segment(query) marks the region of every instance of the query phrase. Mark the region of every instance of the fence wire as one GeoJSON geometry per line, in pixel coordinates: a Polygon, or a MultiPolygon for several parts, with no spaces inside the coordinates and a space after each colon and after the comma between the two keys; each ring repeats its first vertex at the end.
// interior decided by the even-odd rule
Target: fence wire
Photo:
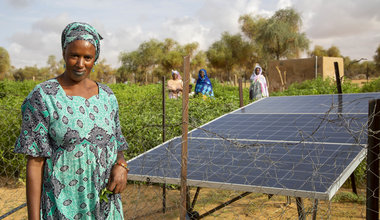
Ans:
{"type": "MultiPolygon", "coordinates": [[[[302,207],[305,219],[311,219],[315,211],[318,219],[361,219],[366,217],[366,167],[364,155],[356,160],[363,160],[355,171],[357,187],[357,194],[352,193],[350,179],[340,183],[341,187],[331,199],[314,199],[315,195],[299,196],[308,194],[291,193],[284,183],[284,179],[301,175],[296,168],[303,166],[311,167],[311,178],[293,181],[301,190],[306,184],[318,188],[331,178],[326,171],[342,172],[339,161],[350,158],[349,149],[342,148],[342,153],[327,164],[325,158],[330,146],[312,142],[328,137],[324,130],[329,127],[349,133],[356,144],[366,149],[361,138],[367,134],[367,123],[361,123],[357,116],[330,114],[337,106],[332,105],[329,111],[320,116],[320,124],[314,124],[310,127],[293,125],[302,140],[276,143],[249,142],[239,140],[238,136],[221,134],[215,129],[209,130],[200,126],[213,119],[238,108],[239,102],[237,87],[230,87],[222,93],[232,94],[230,98],[216,94],[215,100],[190,99],[189,108],[189,130],[196,128],[204,133],[204,139],[217,137],[220,141],[216,142],[210,141],[206,144],[199,143],[199,148],[203,151],[189,152],[189,165],[201,165],[207,169],[201,174],[210,181],[203,183],[193,183],[201,185],[200,192],[196,186],[189,186],[190,203],[194,216],[214,211],[203,219],[297,219],[299,214],[296,197],[302,198],[302,207]],[[303,151],[302,156],[296,161],[292,161],[293,167],[281,170],[286,161],[280,160],[284,155],[277,154],[279,149],[291,155],[296,146],[303,151]],[[250,194],[244,194],[246,185],[257,179],[278,187],[282,185],[282,190],[271,191],[266,188],[258,188],[250,194]],[[217,160],[206,160],[217,154],[222,154],[231,161],[226,165],[217,160]],[[214,184],[213,182],[229,182],[238,175],[240,179],[241,188],[227,184],[214,184]],[[259,176],[253,180],[244,172],[255,166],[259,176]],[[236,201],[223,205],[216,210],[213,209],[234,198],[236,201]],[[247,170],[239,169],[240,164],[246,164],[247,170]],[[241,159],[240,154],[245,154],[247,159],[241,159]],[[224,172],[226,176],[219,176],[220,171],[224,172]],[[269,167],[279,167],[273,171],[269,167]]],[[[28,89],[26,87],[24,93],[20,93],[5,91],[5,95],[0,98],[0,124],[1,128],[0,143],[0,219],[27,219],[25,184],[25,171],[26,163],[25,156],[13,153],[14,143],[20,131],[21,121],[20,107],[28,89]]],[[[130,147],[126,154],[127,159],[131,159],[163,143],[162,130],[161,87],[152,85],[142,88],[136,86],[116,85],[112,87],[118,99],[122,129],[130,147]]],[[[155,179],[128,180],[127,189],[121,194],[125,219],[179,219],[180,196],[179,181],[170,178],[170,173],[155,179]]],[[[181,100],[167,100],[166,113],[166,141],[181,135],[181,100]]],[[[153,168],[148,162],[143,168],[165,172],[165,170],[180,163],[179,158],[181,141],[169,143],[164,154],[157,158],[153,168]],[[173,159],[173,164],[167,159],[173,159]]],[[[248,104],[248,93],[245,89],[245,104],[248,104]]],[[[189,141],[198,141],[190,138],[189,141]]]]}

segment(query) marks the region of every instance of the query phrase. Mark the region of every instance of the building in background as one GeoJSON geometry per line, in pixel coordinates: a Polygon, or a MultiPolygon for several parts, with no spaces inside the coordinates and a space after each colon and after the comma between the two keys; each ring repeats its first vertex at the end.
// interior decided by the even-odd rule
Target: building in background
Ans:
{"type": "Polygon", "coordinates": [[[311,58],[298,59],[280,60],[273,60],[268,63],[268,68],[265,74],[267,78],[270,92],[275,91],[282,91],[288,88],[291,84],[296,82],[299,83],[308,80],[314,79],[318,77],[322,77],[323,79],[330,78],[335,79],[335,71],[334,62],[338,62],[340,77],[344,76],[344,65],[343,58],[339,57],[315,57],[311,58]]]}

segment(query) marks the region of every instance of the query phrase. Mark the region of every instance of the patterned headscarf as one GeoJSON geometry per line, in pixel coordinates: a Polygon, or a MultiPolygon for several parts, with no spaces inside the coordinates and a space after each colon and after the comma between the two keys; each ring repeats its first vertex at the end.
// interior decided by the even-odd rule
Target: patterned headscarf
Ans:
{"type": "Polygon", "coordinates": [[[200,69],[199,71],[198,78],[196,83],[195,92],[196,94],[201,93],[204,95],[212,97],[214,96],[212,85],[210,80],[207,75],[207,71],[204,69],[200,69]],[[201,71],[202,72],[204,73],[204,77],[202,79],[201,75],[201,71]]]}
{"type": "Polygon", "coordinates": [[[91,43],[95,47],[96,51],[95,62],[98,59],[100,51],[100,40],[102,40],[103,39],[101,35],[97,33],[97,31],[90,25],[86,23],[80,22],[75,22],[68,24],[62,32],[61,41],[62,51],[66,48],[68,44],[76,40],[85,40],[91,43]]]}
{"type": "Polygon", "coordinates": [[[181,76],[177,70],[172,70],[171,74],[172,73],[173,76],[174,74],[178,75],[178,79],[181,80],[182,79],[181,76]]]}
{"type": "Polygon", "coordinates": [[[251,81],[256,81],[261,74],[262,76],[262,69],[260,65],[258,64],[257,63],[250,78],[251,81]],[[256,73],[256,69],[259,69],[259,73],[257,75],[256,73]]]}

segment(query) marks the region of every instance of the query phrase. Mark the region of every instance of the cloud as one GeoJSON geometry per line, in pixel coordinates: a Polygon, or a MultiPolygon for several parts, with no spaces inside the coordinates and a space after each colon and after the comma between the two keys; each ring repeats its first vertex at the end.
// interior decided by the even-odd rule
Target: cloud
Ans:
{"type": "Polygon", "coordinates": [[[233,34],[237,33],[240,30],[238,22],[239,17],[244,14],[251,13],[259,11],[258,10],[259,1],[240,0],[230,1],[226,1],[210,0],[205,2],[203,6],[199,12],[197,17],[210,27],[212,33],[218,33],[220,38],[220,33],[227,31],[233,34]]]}
{"type": "Polygon", "coordinates": [[[32,2],[35,0],[7,0],[7,3],[12,6],[16,8],[24,8],[34,3],[32,2]]]}
{"type": "Polygon", "coordinates": [[[9,51],[11,58],[12,65],[14,65],[18,67],[27,65],[32,66],[36,65],[40,67],[42,66],[46,66],[46,62],[49,55],[55,55],[57,59],[61,59],[62,53],[60,44],[61,33],[67,23],[68,23],[69,19],[66,14],[63,14],[53,18],[49,17],[43,18],[37,21],[31,25],[31,30],[20,31],[13,33],[10,38],[11,44],[9,51]]]}
{"type": "Polygon", "coordinates": [[[68,23],[75,21],[85,21],[95,27],[104,38],[101,44],[101,59],[105,58],[113,67],[119,67],[118,57],[121,52],[129,52],[135,50],[143,42],[154,38],[161,41],[168,37],[182,44],[193,42],[198,42],[201,50],[207,50],[210,45],[221,38],[221,34],[226,31],[232,34],[240,33],[239,16],[246,14],[258,15],[269,17],[277,10],[291,6],[301,14],[303,22],[303,30],[312,42],[311,49],[316,44],[328,48],[333,45],[337,46],[341,51],[343,55],[352,57],[359,56],[371,57],[380,41],[380,15],[377,11],[380,7],[380,0],[334,0],[330,1],[316,0],[312,1],[294,0],[243,0],[227,1],[213,0],[151,1],[97,0],[85,0],[81,1],[69,0],[69,3],[60,1],[12,0],[6,0],[5,4],[0,3],[0,6],[12,5],[1,12],[3,26],[10,31],[0,33],[0,44],[4,45],[10,54],[12,65],[19,67],[30,65],[46,66],[46,62],[49,55],[55,55],[57,59],[61,59],[60,36],[63,29],[68,23]],[[14,7],[31,7],[20,10],[14,7]]]}
{"type": "Polygon", "coordinates": [[[305,31],[307,36],[312,42],[310,49],[315,45],[320,45],[327,49],[333,45],[340,49],[343,56],[349,56],[352,58],[358,58],[371,56],[371,51],[375,51],[379,37],[375,37],[380,31],[380,17],[378,13],[380,6],[380,1],[376,0],[364,0],[360,1],[350,0],[336,0],[330,1],[316,0],[312,1],[292,0],[291,5],[301,14],[303,21],[303,31],[305,31]]]}
{"type": "Polygon", "coordinates": [[[57,33],[61,33],[65,26],[69,23],[70,23],[70,19],[68,15],[69,14],[63,13],[54,18],[48,17],[43,18],[39,20],[32,24],[32,30],[34,31],[38,31],[47,33],[52,32],[57,33]]]}
{"type": "Polygon", "coordinates": [[[162,29],[167,31],[162,34],[163,38],[171,38],[177,41],[181,44],[185,44],[195,42],[199,42],[199,48],[205,50],[209,43],[207,37],[211,30],[199,23],[198,19],[187,17],[182,18],[177,18],[168,20],[162,24],[162,29]]]}

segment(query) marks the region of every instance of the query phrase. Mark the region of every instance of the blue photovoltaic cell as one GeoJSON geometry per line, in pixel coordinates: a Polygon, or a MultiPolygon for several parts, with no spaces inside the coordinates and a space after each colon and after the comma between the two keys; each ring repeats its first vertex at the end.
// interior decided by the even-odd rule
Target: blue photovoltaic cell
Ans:
{"type": "MultiPolygon", "coordinates": [[[[252,141],[232,142],[234,141],[188,139],[188,181],[210,182],[223,184],[244,185],[254,188],[267,187],[294,191],[304,190],[327,194],[327,190],[364,148],[354,145],[345,145],[333,144],[329,145],[313,144],[304,144],[268,143],[262,144],[252,141]]],[[[147,177],[160,177],[163,183],[165,178],[179,179],[181,166],[181,139],[177,138],[129,162],[131,168],[129,176],[140,175],[147,177]]]]}
{"type": "Polygon", "coordinates": [[[380,93],[356,93],[358,94],[328,95],[321,95],[299,96],[291,96],[269,97],[258,101],[246,106],[235,113],[279,113],[324,113],[328,112],[333,113],[361,113],[368,114],[368,102],[372,99],[380,99],[380,93]]]}
{"type": "MultiPolygon", "coordinates": [[[[190,132],[188,143],[188,167],[187,176],[189,185],[216,188],[223,188],[238,190],[291,195],[321,199],[330,199],[364,157],[367,138],[368,102],[372,99],[380,98],[380,93],[328,95],[281,97],[270,97],[257,101],[231,113],[225,115],[190,132]]],[[[180,180],[181,166],[181,138],[174,139],[134,158],[128,162],[130,168],[129,179],[165,183],[170,182],[178,184],[180,180]]]]}
{"type": "Polygon", "coordinates": [[[366,132],[363,132],[367,126],[368,115],[341,114],[343,115],[335,114],[314,115],[312,114],[228,114],[210,123],[205,125],[200,129],[195,130],[190,133],[191,137],[213,138],[246,139],[256,140],[289,141],[296,141],[342,143],[356,143],[365,144],[367,140],[366,132]]]}

